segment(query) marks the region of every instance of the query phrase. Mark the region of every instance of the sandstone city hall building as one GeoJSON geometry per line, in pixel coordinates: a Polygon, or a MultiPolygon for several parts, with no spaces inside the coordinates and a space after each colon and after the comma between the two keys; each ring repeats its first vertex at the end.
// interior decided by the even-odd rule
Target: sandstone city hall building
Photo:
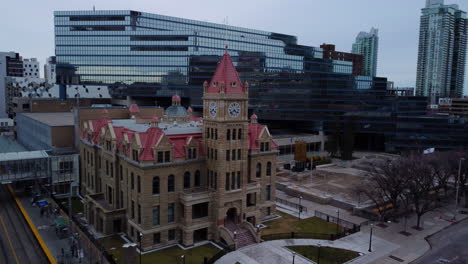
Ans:
{"type": "Polygon", "coordinates": [[[200,241],[209,240],[219,241],[239,247],[258,242],[259,237],[255,226],[275,212],[275,183],[277,147],[266,126],[257,123],[257,117],[255,113],[248,119],[248,83],[242,83],[227,51],[222,58],[211,81],[204,83],[202,119],[193,116],[192,109],[181,106],[181,98],[176,95],[172,97],[172,105],[158,114],[152,114],[134,104],[125,109],[94,109],[87,119],[83,116],[80,122],[81,192],[85,200],[85,216],[89,224],[95,231],[106,235],[123,232],[134,241],[141,241],[143,251],[178,243],[188,246],[200,241]]]}

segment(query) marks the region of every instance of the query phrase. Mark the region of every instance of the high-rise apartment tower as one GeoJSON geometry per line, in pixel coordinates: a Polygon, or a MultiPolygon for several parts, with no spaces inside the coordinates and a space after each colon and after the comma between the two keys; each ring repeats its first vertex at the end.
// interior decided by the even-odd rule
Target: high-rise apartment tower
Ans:
{"type": "Polygon", "coordinates": [[[352,53],[362,55],[364,59],[363,75],[375,77],[377,74],[378,49],[378,44],[379,40],[378,35],[378,29],[371,28],[370,32],[360,32],[356,38],[356,40],[352,47],[352,53]]]}
{"type": "Polygon", "coordinates": [[[457,5],[444,5],[443,0],[426,0],[426,7],[422,9],[422,14],[420,22],[420,29],[416,89],[416,94],[430,97],[432,104],[437,103],[438,97],[462,97],[467,44],[467,19],[466,12],[459,9],[457,5]]]}

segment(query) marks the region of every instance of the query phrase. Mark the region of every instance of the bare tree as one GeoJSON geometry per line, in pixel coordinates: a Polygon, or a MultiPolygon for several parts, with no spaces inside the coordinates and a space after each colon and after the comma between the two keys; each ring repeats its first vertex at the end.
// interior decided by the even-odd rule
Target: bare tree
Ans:
{"type": "Polygon", "coordinates": [[[408,178],[404,177],[402,172],[405,168],[402,167],[401,158],[392,160],[390,159],[380,160],[371,164],[369,173],[368,174],[368,184],[362,188],[360,188],[362,193],[365,193],[367,197],[369,197],[377,207],[382,218],[398,213],[400,203],[400,199],[403,191],[405,189],[408,178]]]}
{"type": "Polygon", "coordinates": [[[436,191],[434,194],[434,189],[436,183],[432,168],[428,163],[427,158],[419,155],[417,156],[411,156],[401,161],[403,162],[402,166],[406,169],[402,170],[403,176],[408,178],[407,185],[407,191],[404,193],[411,202],[413,204],[414,210],[417,216],[417,223],[416,228],[420,229],[421,216],[430,211],[434,202],[434,198],[438,195],[436,191]]]}
{"type": "MultiPolygon", "coordinates": [[[[448,165],[448,169],[454,180],[456,187],[458,180],[458,185],[460,189],[460,193],[465,196],[465,207],[468,207],[468,189],[466,188],[466,184],[468,181],[468,152],[465,153],[461,152],[449,152],[448,165]]],[[[458,195],[458,201],[460,201],[462,195],[458,195]]]]}
{"type": "Polygon", "coordinates": [[[453,170],[451,167],[451,161],[453,157],[453,152],[435,152],[427,156],[427,163],[431,166],[432,170],[437,182],[437,186],[444,190],[445,197],[447,197],[448,185],[449,181],[453,178],[453,170]]]}
{"type": "Polygon", "coordinates": [[[384,221],[389,213],[389,211],[387,207],[388,203],[387,199],[386,198],[381,190],[372,185],[372,183],[368,181],[368,182],[361,185],[355,187],[355,192],[364,194],[366,197],[370,199],[375,207],[374,209],[379,216],[379,221],[384,221]]]}

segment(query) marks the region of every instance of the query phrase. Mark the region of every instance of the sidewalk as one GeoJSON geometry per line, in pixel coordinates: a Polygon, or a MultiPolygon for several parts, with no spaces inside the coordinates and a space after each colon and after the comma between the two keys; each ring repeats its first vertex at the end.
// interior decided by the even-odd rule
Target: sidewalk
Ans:
{"type": "MultiPolygon", "coordinates": [[[[410,263],[425,254],[430,248],[429,243],[424,239],[428,236],[437,233],[454,223],[450,220],[454,217],[454,206],[449,204],[422,216],[421,223],[423,230],[418,231],[412,228],[417,223],[415,214],[408,218],[406,231],[410,233],[409,237],[399,233],[404,230],[404,219],[400,219],[399,223],[385,223],[387,227],[373,226],[372,247],[372,252],[368,252],[370,237],[370,225],[363,225],[360,232],[354,234],[335,241],[318,240],[310,239],[294,239],[269,241],[258,244],[252,245],[230,253],[224,256],[215,263],[222,264],[230,264],[238,262],[242,264],[272,263],[285,264],[292,263],[292,252],[284,247],[291,245],[319,245],[346,249],[358,252],[362,255],[346,264],[391,264],[410,263]]],[[[306,218],[311,216],[311,212],[316,209],[329,214],[336,213],[336,209],[332,206],[320,205],[307,201],[301,201],[302,205],[307,206],[309,213],[301,213],[301,218],[306,218]]],[[[352,216],[348,212],[340,210],[340,217],[348,221],[359,223],[360,217],[352,216]]],[[[297,210],[283,205],[278,206],[279,210],[297,215],[297,210]]],[[[312,263],[300,256],[296,255],[295,263],[312,263]]],[[[468,215],[457,214],[455,218],[459,221],[468,218],[468,215]]],[[[284,199],[288,197],[282,196],[278,196],[284,199]]]]}
{"type": "Polygon", "coordinates": [[[19,196],[18,198],[21,203],[32,221],[37,228],[39,233],[47,246],[55,258],[58,264],[62,260],[64,260],[64,263],[70,264],[77,263],[88,264],[86,256],[80,260],[71,256],[71,246],[69,238],[59,239],[55,232],[54,221],[55,219],[52,213],[48,218],[46,215],[40,216],[40,209],[31,205],[30,197],[24,196],[19,196]],[[63,249],[64,254],[62,257],[62,250],[63,249]]]}
{"type": "MultiPolygon", "coordinates": [[[[406,236],[399,233],[404,230],[404,222],[403,218],[399,223],[389,223],[387,228],[375,227],[374,230],[374,234],[379,237],[391,242],[399,245],[400,247],[385,255],[373,262],[368,262],[371,263],[381,264],[394,263],[410,263],[425,254],[430,248],[429,243],[424,239],[428,236],[442,231],[453,223],[451,220],[453,218],[455,209],[453,205],[446,205],[422,216],[421,225],[424,229],[419,231],[412,228],[416,223],[416,216],[414,215],[408,219],[407,230],[412,235],[406,236]]],[[[467,218],[468,215],[465,215],[457,213],[456,217],[457,221],[460,221],[467,218]]],[[[369,232],[369,228],[368,226],[364,232],[369,232]]],[[[352,262],[355,263],[362,263],[360,262],[352,262]]]]}
{"type": "MultiPolygon", "coordinates": [[[[316,246],[320,244],[321,246],[339,248],[351,250],[361,253],[363,256],[356,259],[351,263],[369,263],[367,262],[376,259],[381,255],[378,253],[372,254],[368,254],[368,243],[369,235],[363,232],[359,232],[350,236],[334,241],[307,239],[295,239],[268,241],[243,248],[239,250],[226,255],[216,262],[218,264],[231,264],[237,261],[243,264],[271,263],[280,264],[288,264],[292,263],[292,252],[285,246],[304,245],[311,245],[316,246]],[[363,258],[367,256],[367,260],[363,258]],[[364,255],[366,254],[371,256],[364,255]]],[[[388,253],[397,248],[398,246],[377,237],[373,238],[373,248],[374,252],[383,252],[388,253]]],[[[311,262],[299,255],[296,254],[295,263],[302,264],[310,264],[311,262]]]]}
{"type": "MultiPolygon", "coordinates": [[[[340,218],[341,219],[348,221],[355,224],[360,225],[367,223],[368,221],[367,219],[357,216],[353,215],[348,211],[329,205],[320,204],[318,203],[303,199],[301,201],[301,206],[308,208],[306,212],[301,213],[301,219],[309,217],[313,217],[315,213],[315,210],[325,213],[332,216],[337,216],[337,210],[339,210],[340,218]]],[[[276,197],[298,204],[299,202],[299,198],[291,196],[277,189],[276,193],[276,197]]],[[[290,209],[291,215],[298,216],[298,212],[297,210],[280,203],[276,203],[277,207],[280,207],[286,209],[290,209]]]]}

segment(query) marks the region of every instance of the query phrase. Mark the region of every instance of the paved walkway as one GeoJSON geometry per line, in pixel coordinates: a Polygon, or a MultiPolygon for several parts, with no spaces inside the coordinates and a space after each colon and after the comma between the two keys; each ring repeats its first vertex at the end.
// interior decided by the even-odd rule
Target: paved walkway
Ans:
{"type": "MultiPolygon", "coordinates": [[[[313,217],[315,213],[315,210],[325,213],[332,216],[337,216],[337,210],[339,210],[339,218],[351,222],[355,224],[360,225],[368,222],[368,220],[364,218],[357,216],[353,215],[348,211],[329,205],[316,203],[308,200],[302,199],[300,205],[307,208],[307,212],[301,213],[301,219],[307,218],[309,217],[313,217]]],[[[276,190],[276,197],[286,200],[293,203],[299,204],[299,198],[291,196],[279,190],[276,190]]],[[[286,210],[289,210],[288,213],[295,216],[298,216],[298,212],[297,209],[292,208],[280,203],[277,203],[277,207],[280,207],[286,210]]]]}
{"type": "MultiPolygon", "coordinates": [[[[416,216],[414,215],[408,218],[407,225],[407,232],[411,233],[407,236],[399,233],[404,230],[404,219],[397,223],[386,223],[387,227],[373,226],[372,248],[372,252],[368,252],[370,233],[370,226],[366,225],[362,227],[360,232],[354,234],[335,241],[329,241],[309,239],[296,239],[269,241],[249,246],[228,254],[224,256],[215,263],[222,264],[230,264],[238,262],[242,264],[255,264],[259,263],[276,264],[287,264],[292,263],[292,252],[288,250],[285,246],[292,245],[318,245],[336,247],[356,251],[363,255],[347,264],[391,264],[410,263],[423,255],[431,248],[425,238],[430,235],[434,234],[453,224],[454,209],[454,205],[447,205],[442,208],[437,209],[422,216],[422,224],[423,230],[420,231],[410,228],[416,224],[416,216]]],[[[295,263],[312,263],[302,257],[296,255],[295,263]]],[[[455,218],[459,221],[468,217],[467,215],[457,214],[455,218]]],[[[343,213],[343,218],[352,222],[352,217],[343,213]]],[[[295,211],[289,208],[282,208],[281,211],[295,211]]],[[[309,217],[301,214],[301,218],[309,217]]]]}
{"type": "MultiPolygon", "coordinates": [[[[335,241],[308,239],[295,239],[268,241],[258,244],[252,245],[226,255],[216,262],[218,264],[231,264],[237,261],[243,264],[272,263],[270,264],[292,263],[292,251],[286,248],[286,246],[302,245],[312,245],[316,246],[320,244],[321,246],[339,248],[351,250],[361,253],[361,257],[357,258],[355,263],[366,263],[360,261],[363,260],[370,261],[379,258],[377,254],[371,256],[365,255],[368,253],[369,239],[369,234],[362,232],[360,232],[335,241]]],[[[374,236],[373,241],[373,250],[376,252],[382,252],[389,253],[399,246],[374,236]]],[[[302,264],[311,263],[310,261],[297,254],[294,263],[302,264]]]]}
{"type": "Polygon", "coordinates": [[[45,215],[41,216],[39,207],[31,206],[30,197],[24,196],[19,196],[18,198],[34,224],[37,228],[39,233],[47,246],[57,261],[63,260],[69,264],[78,263],[87,264],[88,260],[86,257],[80,260],[71,256],[71,248],[69,238],[59,239],[55,232],[54,219],[55,219],[52,214],[48,216],[45,215]],[[62,248],[64,253],[62,256],[62,248]]]}

